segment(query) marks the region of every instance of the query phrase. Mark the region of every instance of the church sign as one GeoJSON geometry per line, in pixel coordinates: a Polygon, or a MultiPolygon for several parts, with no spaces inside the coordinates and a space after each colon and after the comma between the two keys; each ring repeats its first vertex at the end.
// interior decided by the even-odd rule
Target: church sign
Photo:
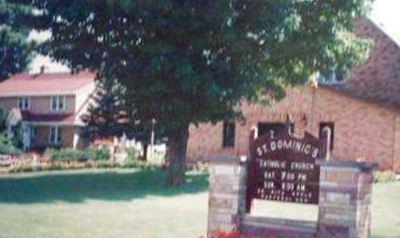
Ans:
{"type": "Polygon", "coordinates": [[[274,137],[269,134],[264,135],[252,141],[250,145],[250,160],[248,166],[247,199],[247,209],[250,209],[250,204],[253,199],[262,199],[276,201],[309,204],[318,204],[319,192],[319,188],[320,166],[315,162],[323,157],[324,149],[322,141],[307,133],[304,138],[299,138],[287,133],[281,133],[274,137]]]}

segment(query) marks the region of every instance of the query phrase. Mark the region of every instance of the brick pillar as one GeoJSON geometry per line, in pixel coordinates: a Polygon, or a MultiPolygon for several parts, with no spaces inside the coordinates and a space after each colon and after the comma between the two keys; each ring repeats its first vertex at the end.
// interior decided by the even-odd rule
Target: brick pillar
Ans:
{"type": "Polygon", "coordinates": [[[325,162],[321,166],[320,189],[318,227],[317,238],[370,238],[371,205],[371,198],[373,177],[372,174],[373,166],[362,163],[338,161],[325,162]]]}
{"type": "Polygon", "coordinates": [[[245,165],[240,164],[238,156],[220,155],[222,156],[216,156],[216,159],[212,160],[209,165],[209,180],[210,184],[209,197],[208,226],[208,234],[218,230],[226,231],[229,232],[233,230],[238,230],[240,221],[241,214],[243,214],[245,210],[245,195],[246,169],[245,165]]]}

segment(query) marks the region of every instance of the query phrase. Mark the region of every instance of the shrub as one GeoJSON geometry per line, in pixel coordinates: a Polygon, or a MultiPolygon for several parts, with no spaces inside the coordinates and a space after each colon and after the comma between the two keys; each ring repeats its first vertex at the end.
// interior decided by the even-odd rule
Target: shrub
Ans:
{"type": "Polygon", "coordinates": [[[96,168],[112,168],[116,167],[116,164],[109,161],[101,160],[96,163],[96,168]]]}
{"type": "Polygon", "coordinates": [[[110,153],[110,151],[106,148],[88,148],[84,150],[86,152],[90,159],[102,161],[109,160],[111,156],[110,153]]]}
{"type": "Polygon", "coordinates": [[[85,151],[70,149],[65,149],[55,150],[51,149],[47,151],[47,152],[52,159],[58,161],[85,161],[89,159],[90,155],[88,157],[88,153],[85,153],[85,151]]]}
{"type": "Polygon", "coordinates": [[[131,147],[132,148],[126,148],[125,151],[127,154],[127,159],[130,161],[137,161],[139,160],[140,152],[140,151],[135,148],[131,147]]]}
{"type": "Polygon", "coordinates": [[[125,151],[127,155],[127,160],[123,163],[121,165],[122,168],[143,168],[147,166],[147,164],[145,161],[141,161],[140,158],[140,151],[135,148],[126,148],[125,151]]]}
{"type": "Polygon", "coordinates": [[[7,155],[18,155],[22,153],[22,151],[13,145],[12,141],[7,138],[6,137],[3,133],[0,133],[0,154],[7,155]]]}
{"type": "Polygon", "coordinates": [[[58,161],[77,161],[81,162],[89,160],[108,160],[110,157],[110,152],[105,148],[95,149],[97,148],[87,148],[83,150],[65,149],[56,150],[52,149],[47,150],[46,152],[53,160],[58,161]]]}
{"type": "Polygon", "coordinates": [[[0,142],[0,154],[7,155],[20,155],[22,153],[21,150],[18,149],[11,145],[4,144],[0,142]]]}

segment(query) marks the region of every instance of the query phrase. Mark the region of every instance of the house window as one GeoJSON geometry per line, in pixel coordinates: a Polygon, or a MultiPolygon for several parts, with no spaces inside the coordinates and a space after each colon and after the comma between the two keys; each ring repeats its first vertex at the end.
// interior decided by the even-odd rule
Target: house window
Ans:
{"type": "Polygon", "coordinates": [[[333,150],[334,146],[334,131],[335,127],[333,122],[321,122],[319,128],[319,135],[320,139],[322,136],[322,132],[325,127],[326,127],[330,128],[331,132],[330,139],[331,141],[330,146],[330,150],[333,150]]]}
{"type": "MultiPolygon", "coordinates": [[[[258,134],[260,135],[264,135],[268,133],[272,134],[272,136],[276,136],[276,135],[284,132],[288,129],[287,128],[286,124],[282,123],[258,123],[258,134]]],[[[294,131],[294,123],[290,123],[290,132],[293,133],[294,131]]]]}
{"type": "Polygon", "coordinates": [[[29,110],[30,108],[30,98],[28,97],[19,97],[18,100],[18,108],[22,110],[29,110]]]}
{"type": "Polygon", "coordinates": [[[235,123],[231,122],[224,122],[223,125],[223,147],[234,147],[235,137],[235,123]]]}
{"type": "Polygon", "coordinates": [[[56,126],[51,126],[50,129],[50,143],[55,144],[60,144],[62,140],[62,131],[60,127],[56,126]]]}
{"type": "Polygon", "coordinates": [[[51,96],[51,103],[50,101],[51,107],[51,111],[58,111],[65,110],[66,106],[66,96],[64,95],[58,95],[56,96],[51,96]]]}

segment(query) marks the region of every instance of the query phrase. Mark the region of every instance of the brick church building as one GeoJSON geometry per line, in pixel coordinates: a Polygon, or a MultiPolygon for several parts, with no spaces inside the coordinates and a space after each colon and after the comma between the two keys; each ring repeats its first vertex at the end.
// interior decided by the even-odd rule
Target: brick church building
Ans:
{"type": "Polygon", "coordinates": [[[374,43],[369,59],[365,63],[354,68],[344,81],[327,84],[288,88],[286,97],[272,106],[266,106],[258,104],[243,104],[242,109],[245,121],[233,123],[203,124],[197,127],[191,126],[187,156],[189,162],[202,161],[207,161],[215,154],[221,153],[247,155],[249,133],[252,126],[257,126],[260,133],[279,130],[283,127],[288,115],[292,118],[292,129],[295,135],[303,136],[304,130],[318,136],[322,127],[329,126],[332,132],[331,158],[337,160],[364,160],[378,162],[381,169],[392,169],[400,173],[400,46],[370,20],[362,20],[356,24],[356,32],[360,37],[372,39],[374,43]]]}

